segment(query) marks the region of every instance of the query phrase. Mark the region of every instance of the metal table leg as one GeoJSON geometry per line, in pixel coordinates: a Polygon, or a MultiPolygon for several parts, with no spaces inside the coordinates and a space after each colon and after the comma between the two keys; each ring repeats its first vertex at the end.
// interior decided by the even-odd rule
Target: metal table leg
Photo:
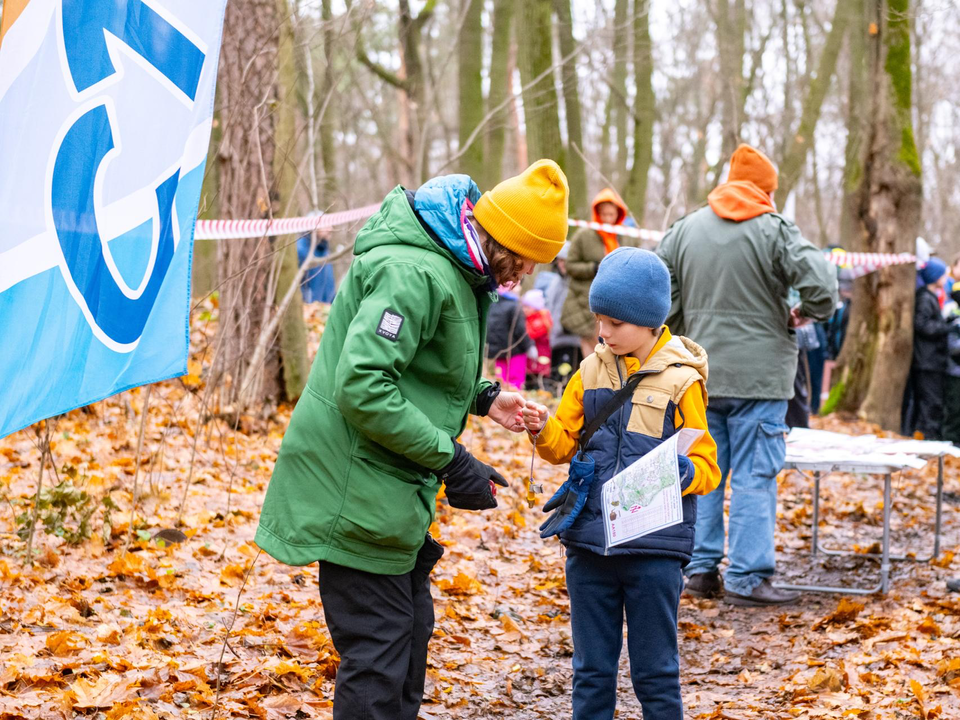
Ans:
{"type": "Polygon", "coordinates": [[[888,472],[884,477],[883,537],[882,541],[881,578],[881,594],[887,594],[889,587],[890,557],[890,528],[891,506],[891,495],[892,475],[888,472]]]}
{"type": "Polygon", "coordinates": [[[942,509],[944,476],[944,458],[942,455],[938,457],[938,473],[937,484],[936,507],[935,536],[933,558],[938,558],[940,553],[940,548],[942,521],[942,509]]]}
{"type": "Polygon", "coordinates": [[[818,537],[819,525],[819,513],[820,483],[821,475],[819,471],[814,471],[813,505],[811,554],[816,557],[819,547],[819,541],[818,537]]]}

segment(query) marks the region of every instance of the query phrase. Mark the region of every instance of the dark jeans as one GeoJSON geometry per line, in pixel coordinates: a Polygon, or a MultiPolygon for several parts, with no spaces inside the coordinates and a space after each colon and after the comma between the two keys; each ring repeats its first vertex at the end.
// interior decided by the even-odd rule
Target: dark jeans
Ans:
{"type": "Polygon", "coordinates": [[[574,646],[572,703],[574,720],[612,720],[615,711],[618,669],[623,637],[623,620],[626,615],[631,680],[645,720],[683,720],[680,686],[677,623],[679,600],[683,585],[682,563],[679,559],[638,555],[602,556],[583,549],[569,548],[566,564],[566,578],[571,608],[571,621],[574,646]]]}
{"type": "Polygon", "coordinates": [[[325,616],[334,646],[342,658],[336,677],[333,713],[334,720],[416,720],[422,700],[425,680],[428,643],[434,628],[434,610],[428,574],[443,553],[442,547],[428,535],[413,571],[402,575],[379,575],[320,561],[319,588],[325,616]]]}
{"type": "Polygon", "coordinates": [[[943,439],[960,446],[960,378],[947,375],[944,397],[944,412],[943,439]]]}

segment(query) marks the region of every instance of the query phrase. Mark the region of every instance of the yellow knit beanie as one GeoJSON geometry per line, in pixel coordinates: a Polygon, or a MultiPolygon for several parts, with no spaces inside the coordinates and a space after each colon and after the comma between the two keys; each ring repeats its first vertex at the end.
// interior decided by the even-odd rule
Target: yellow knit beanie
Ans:
{"type": "Polygon", "coordinates": [[[481,196],[473,211],[474,216],[483,228],[500,244],[527,259],[540,263],[552,262],[563,246],[566,239],[568,227],[568,187],[566,178],[560,167],[553,160],[543,159],[534,163],[519,175],[503,181],[481,196]]]}

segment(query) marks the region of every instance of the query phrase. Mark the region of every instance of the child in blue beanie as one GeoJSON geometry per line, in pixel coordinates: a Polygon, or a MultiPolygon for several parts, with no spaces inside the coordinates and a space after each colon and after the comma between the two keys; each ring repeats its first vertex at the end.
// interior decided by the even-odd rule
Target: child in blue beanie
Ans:
{"type": "Polygon", "coordinates": [[[554,464],[568,463],[577,455],[580,432],[632,375],[642,376],[631,398],[610,416],[589,439],[583,453],[594,461],[594,479],[579,515],[558,534],[567,551],[566,573],[574,645],[572,702],[574,720],[609,720],[614,717],[623,620],[626,615],[631,678],[645,720],[681,720],[683,713],[680,689],[677,618],[683,582],[682,568],[689,562],[693,549],[696,497],[716,489],[720,480],[715,443],[709,433],[706,418],[707,355],[702,348],[687,338],[672,335],[664,324],[671,302],[669,271],[652,251],[622,247],[603,258],[589,294],[590,308],[598,320],[600,342],[568,383],[555,417],[549,417],[546,408],[529,401],[523,412],[525,428],[537,437],[536,449],[542,458],[554,464]],[[602,484],[683,428],[702,429],[703,436],[678,463],[681,476],[683,523],[607,549],[600,501],[602,484]]]}

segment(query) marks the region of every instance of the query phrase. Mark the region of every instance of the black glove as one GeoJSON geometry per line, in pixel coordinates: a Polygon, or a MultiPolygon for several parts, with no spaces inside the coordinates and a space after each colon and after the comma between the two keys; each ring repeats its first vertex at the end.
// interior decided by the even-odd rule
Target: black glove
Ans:
{"type": "Polygon", "coordinates": [[[497,507],[494,483],[503,487],[508,487],[506,480],[492,467],[478,460],[459,443],[455,442],[455,451],[453,459],[445,467],[438,471],[438,476],[446,485],[446,496],[451,506],[462,509],[473,510],[493,509],[497,507]]]}
{"type": "Polygon", "coordinates": [[[426,534],[424,545],[419,550],[411,577],[414,586],[418,588],[426,582],[433,568],[437,564],[444,553],[443,546],[438,543],[430,534],[426,534]]]}

